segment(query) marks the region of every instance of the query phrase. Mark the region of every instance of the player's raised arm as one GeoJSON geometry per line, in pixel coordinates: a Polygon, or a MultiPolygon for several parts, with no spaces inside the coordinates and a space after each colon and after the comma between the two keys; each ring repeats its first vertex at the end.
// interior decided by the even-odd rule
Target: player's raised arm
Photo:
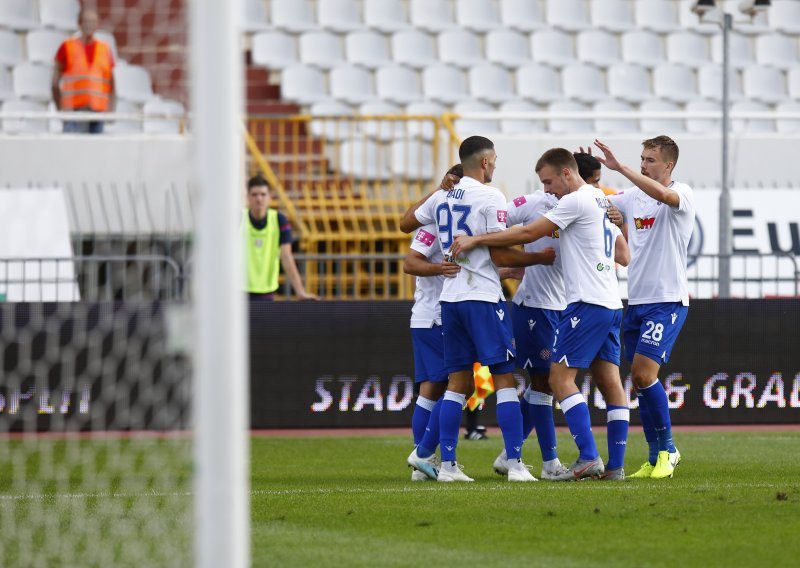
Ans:
{"type": "Polygon", "coordinates": [[[631,258],[630,248],[629,247],[626,239],[621,232],[620,232],[615,241],[615,262],[622,266],[628,266],[631,258]]]}
{"type": "Polygon", "coordinates": [[[425,196],[419,201],[410,207],[404,214],[399,224],[399,229],[405,233],[410,233],[424,225],[426,223],[421,223],[416,216],[416,212],[428,199],[441,190],[450,190],[458,183],[463,175],[463,170],[461,164],[457,164],[450,168],[443,178],[438,188],[425,196]]]}
{"type": "Polygon", "coordinates": [[[479,246],[504,247],[529,243],[551,234],[558,229],[557,225],[545,217],[540,217],[532,223],[522,226],[516,226],[506,230],[477,236],[471,236],[458,235],[450,249],[450,253],[455,256],[465,253],[479,246]]]}
{"type": "MultiPolygon", "coordinates": [[[[665,162],[663,170],[655,177],[650,177],[623,164],[618,160],[610,148],[599,140],[595,140],[594,145],[603,152],[603,157],[596,156],[597,160],[610,169],[617,171],[624,176],[636,186],[651,197],[674,208],[680,207],[680,194],[668,187],[671,181],[671,172],[675,164],[675,160],[665,162]]],[[[660,159],[659,148],[648,152],[646,148],[642,155],[642,170],[660,159]]]]}
{"type": "Polygon", "coordinates": [[[458,264],[446,261],[439,263],[430,262],[427,257],[415,250],[410,250],[404,259],[403,268],[404,272],[411,275],[424,277],[435,276],[443,276],[447,278],[454,278],[461,268],[458,264]]]}

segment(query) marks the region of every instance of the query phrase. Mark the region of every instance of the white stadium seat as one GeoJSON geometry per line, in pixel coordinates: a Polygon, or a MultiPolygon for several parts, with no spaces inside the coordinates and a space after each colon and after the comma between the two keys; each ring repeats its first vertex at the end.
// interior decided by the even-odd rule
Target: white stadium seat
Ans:
{"type": "MultiPolygon", "coordinates": [[[[443,105],[430,101],[419,101],[408,105],[405,110],[407,115],[428,116],[439,116],[447,110],[443,105]]],[[[429,141],[434,139],[436,132],[436,126],[432,121],[408,120],[408,133],[409,136],[429,141]]]]}
{"type": "Polygon", "coordinates": [[[653,89],[656,97],[680,103],[684,103],[698,98],[698,93],[695,74],[690,68],[680,65],[668,63],[654,68],[653,73],[653,89]]]}
{"type": "MultiPolygon", "coordinates": [[[[731,119],[731,130],[735,133],[747,132],[752,133],[771,133],[775,132],[775,121],[767,119],[731,119]]],[[[768,106],[759,102],[746,100],[735,103],[731,106],[731,112],[766,112],[770,110],[768,106]]]]}
{"type": "Polygon", "coordinates": [[[363,0],[364,22],[369,28],[378,30],[384,33],[390,33],[398,31],[405,30],[410,28],[408,17],[402,0],[363,0]]]}
{"type": "MultiPolygon", "coordinates": [[[[733,68],[742,69],[755,63],[754,53],[752,39],[748,36],[733,32],[729,34],[730,48],[730,64],[733,68]]],[[[719,64],[722,63],[722,34],[712,36],[712,61],[719,64]]]]}
{"type": "Polygon", "coordinates": [[[656,0],[635,0],[635,21],[638,27],[647,30],[654,31],[660,33],[669,33],[680,29],[676,2],[672,1],[656,0]]]}
{"type": "Polygon", "coordinates": [[[798,56],[798,47],[797,38],[772,33],[761,35],[755,38],[756,60],[759,64],[773,66],[784,70],[788,70],[797,67],[800,63],[798,56]]]}
{"type": "Polygon", "coordinates": [[[593,0],[590,2],[591,12],[591,22],[594,27],[618,33],[630,30],[635,27],[631,4],[629,0],[593,0]]]}
{"type": "MultiPolygon", "coordinates": [[[[715,134],[720,132],[721,124],[721,120],[714,118],[687,118],[686,123],[686,130],[690,133],[697,133],[702,134],[707,133],[711,133],[715,134]]],[[[721,112],[721,104],[706,100],[696,100],[686,103],[685,110],[689,112],[697,112],[706,111],[721,112]]]]}
{"type": "Polygon", "coordinates": [[[546,18],[549,25],[553,27],[571,32],[580,31],[591,28],[586,3],[584,0],[546,0],[546,18]]]}
{"type": "Polygon", "coordinates": [[[614,98],[633,103],[639,103],[652,98],[653,94],[651,89],[649,72],[644,68],[638,65],[622,63],[608,69],[607,74],[607,80],[609,95],[614,98]]]}
{"type": "Polygon", "coordinates": [[[347,35],[345,39],[345,51],[347,60],[351,63],[364,66],[371,69],[375,69],[392,63],[389,47],[388,39],[384,34],[371,31],[357,31],[347,35]]]}
{"type": "Polygon", "coordinates": [[[580,63],[567,66],[562,69],[562,82],[564,95],[573,100],[584,102],[595,102],[608,98],[604,75],[602,71],[593,66],[580,63]]]}
{"type": "Polygon", "coordinates": [[[302,104],[310,104],[330,99],[326,87],[325,74],[321,71],[315,68],[302,65],[294,65],[286,68],[282,71],[281,84],[281,89],[283,98],[302,104]]]}
{"type": "Polygon", "coordinates": [[[744,94],[747,99],[760,101],[769,104],[774,104],[782,102],[787,99],[787,93],[786,82],[782,71],[774,67],[753,66],[746,68],[743,72],[743,86],[744,94]]]}
{"type": "Polygon", "coordinates": [[[364,24],[361,20],[356,0],[316,0],[317,6],[317,19],[318,23],[321,27],[341,33],[345,33],[359,30],[364,28],[364,24]]]}
{"type": "MultiPolygon", "coordinates": [[[[766,14],[762,12],[753,17],[742,17],[736,18],[735,28],[737,32],[752,36],[765,33],[770,33],[771,31],[767,23],[767,19],[766,14]]],[[[715,3],[723,5],[723,9],[728,13],[741,16],[739,8],[743,0],[719,0],[715,3]]]]}
{"type": "Polygon", "coordinates": [[[311,122],[311,132],[313,136],[324,138],[328,140],[344,140],[352,137],[352,127],[355,122],[327,119],[325,117],[337,117],[354,115],[351,107],[341,102],[332,100],[315,103],[310,106],[309,113],[312,117],[311,122]]]}
{"type": "Polygon", "coordinates": [[[772,0],[770,9],[766,12],[769,22],[771,28],[776,29],[784,33],[796,35],[800,34],[800,4],[795,0],[772,0]]]}
{"type": "Polygon", "coordinates": [[[796,67],[787,71],[787,75],[788,91],[790,96],[794,99],[800,99],[800,67],[796,67]]]}
{"type": "Polygon", "coordinates": [[[407,67],[398,65],[390,65],[377,69],[375,78],[377,95],[381,99],[400,104],[406,104],[421,100],[423,97],[418,72],[407,67]]]}
{"type": "MultiPolygon", "coordinates": [[[[709,64],[699,69],[697,74],[698,82],[698,93],[702,98],[720,102],[722,98],[722,67],[716,64],[709,64]]],[[[729,75],[729,96],[732,101],[743,99],[743,93],[742,86],[739,74],[736,70],[731,69],[729,75]]]]}
{"type": "Polygon", "coordinates": [[[696,4],[698,0],[680,0],[679,7],[679,25],[685,30],[706,35],[720,33],[720,27],[716,22],[720,21],[719,9],[715,6],[703,19],[704,20],[701,24],[700,18],[691,10],[696,4]]]}
{"type": "Polygon", "coordinates": [[[496,30],[489,32],[486,36],[486,56],[487,60],[493,63],[514,69],[530,61],[528,37],[518,32],[511,30],[496,30]]]}
{"type": "MultiPolygon", "coordinates": [[[[585,133],[594,131],[593,121],[590,119],[552,118],[548,120],[548,130],[552,133],[566,133],[570,134],[575,133],[585,133]]],[[[552,113],[561,112],[585,112],[591,110],[586,105],[573,101],[566,100],[551,103],[548,110],[552,113]]]]}
{"type": "Polygon", "coordinates": [[[21,38],[15,32],[8,30],[0,29],[0,66],[12,66],[23,61],[24,59],[22,46],[23,44],[21,38]]]}
{"type": "Polygon", "coordinates": [[[530,64],[519,68],[517,71],[517,94],[521,97],[535,102],[546,103],[562,100],[563,96],[563,92],[561,79],[559,71],[545,65],[539,64],[530,64]]]}
{"type": "Polygon", "coordinates": [[[270,19],[273,26],[295,33],[318,30],[318,26],[315,20],[310,0],[270,0],[270,19]]]}
{"type": "MultiPolygon", "coordinates": [[[[10,134],[34,134],[47,133],[49,130],[49,125],[47,119],[9,119],[2,119],[2,132],[10,134]]],[[[25,100],[6,100],[0,108],[4,112],[47,112],[47,105],[43,103],[25,100]]]]}
{"type": "Polygon", "coordinates": [[[39,24],[34,11],[35,3],[30,0],[2,0],[0,3],[0,28],[5,28],[18,31],[26,31],[38,28],[39,24]]]}
{"type": "MultiPolygon", "coordinates": [[[[514,119],[509,118],[500,121],[500,128],[502,133],[509,134],[528,134],[532,133],[547,132],[546,124],[545,120],[525,119],[516,118],[514,119]]],[[[504,114],[520,112],[539,112],[544,110],[539,106],[524,100],[515,100],[504,103],[499,107],[499,111],[504,114]]]]}
{"type": "Polygon", "coordinates": [[[710,53],[709,40],[704,36],[690,32],[676,32],[668,35],[666,40],[667,50],[667,60],[672,63],[685,65],[694,68],[698,68],[711,62],[710,53]]]}
{"type": "Polygon", "coordinates": [[[484,33],[493,30],[501,29],[503,26],[501,23],[493,0],[456,0],[456,20],[459,25],[465,28],[484,33]]]}
{"type": "Polygon", "coordinates": [[[4,66],[0,66],[0,101],[9,100],[16,98],[13,88],[13,83],[11,71],[4,66]]]}
{"type": "MultiPolygon", "coordinates": [[[[638,132],[639,128],[636,119],[614,118],[596,118],[594,122],[595,128],[598,132],[610,134],[631,133],[638,132]]],[[[630,104],[620,101],[609,100],[597,102],[593,106],[594,111],[611,112],[630,112],[634,109],[630,104]]]]}
{"type": "Polygon", "coordinates": [[[457,28],[452,11],[452,4],[447,0],[410,0],[410,18],[411,22],[414,27],[436,33],[457,28]]]}
{"type": "Polygon", "coordinates": [[[576,39],[577,47],[577,57],[581,62],[595,65],[604,68],[621,62],[621,50],[618,38],[615,34],[600,30],[591,30],[589,31],[579,32],[576,39]]]}
{"type": "Polygon", "coordinates": [[[142,104],[152,99],[154,95],[150,75],[144,67],[133,65],[117,65],[114,69],[114,77],[116,94],[118,98],[123,99],[142,104]]]}
{"type": "Polygon", "coordinates": [[[500,15],[502,24],[508,28],[523,32],[530,32],[548,27],[544,17],[542,0],[500,0],[500,15]]]}
{"type": "MultiPolygon", "coordinates": [[[[242,29],[248,33],[255,33],[267,30],[270,28],[268,21],[268,17],[265,4],[262,0],[245,0],[243,14],[242,29]]],[[[56,2],[61,0],[51,0],[56,2]]]]}
{"type": "MultiPolygon", "coordinates": [[[[679,119],[661,118],[642,118],[640,125],[640,130],[644,136],[651,137],[663,134],[676,133],[684,132],[684,126],[683,121],[679,119]]],[[[663,100],[653,100],[640,104],[640,111],[645,112],[671,112],[678,111],[679,107],[675,104],[671,102],[663,100]]]]}
{"type": "Polygon", "coordinates": [[[413,138],[401,138],[393,141],[391,145],[391,156],[390,167],[393,175],[416,180],[433,179],[438,175],[434,170],[435,166],[433,158],[434,154],[432,144],[420,141],[413,138]]]}
{"type": "Polygon", "coordinates": [[[420,69],[439,62],[435,48],[434,40],[432,36],[424,32],[416,30],[408,30],[406,31],[400,31],[393,34],[391,40],[393,59],[397,63],[420,69]]]}
{"type": "Polygon", "coordinates": [[[453,30],[441,32],[438,36],[438,50],[439,58],[442,63],[449,64],[466,69],[475,65],[481,64],[485,61],[478,36],[466,30],[453,30]]]}
{"type": "Polygon", "coordinates": [[[487,62],[470,68],[468,72],[468,76],[470,91],[473,97],[493,104],[497,104],[509,101],[516,98],[514,83],[512,76],[506,69],[487,62]]]}
{"type": "Polygon", "coordinates": [[[380,145],[370,140],[357,140],[343,141],[339,147],[339,166],[343,174],[352,176],[359,179],[386,180],[391,179],[392,175],[389,165],[389,157],[387,151],[380,145]]]}
{"type": "Polygon", "coordinates": [[[27,59],[32,62],[53,65],[56,54],[60,46],[69,36],[63,32],[46,29],[39,29],[37,30],[32,30],[26,34],[27,59]]]}
{"type": "Polygon", "coordinates": [[[559,67],[576,62],[575,51],[572,35],[558,30],[547,29],[535,32],[530,36],[531,48],[531,54],[533,61],[540,63],[559,67]]]}
{"type": "Polygon", "coordinates": [[[299,61],[295,36],[278,30],[257,33],[252,36],[251,46],[252,60],[254,64],[261,65],[270,69],[282,69],[298,63],[299,61]]]}
{"type": "Polygon", "coordinates": [[[25,99],[30,99],[42,102],[49,102],[52,97],[51,89],[53,73],[52,67],[27,62],[23,62],[15,66],[12,71],[14,91],[17,97],[25,99]]]}
{"type": "Polygon", "coordinates": [[[39,0],[40,16],[40,21],[43,26],[65,31],[73,31],[79,29],[78,18],[81,5],[78,0],[39,0]]]}
{"type": "MultiPolygon", "coordinates": [[[[370,138],[382,142],[387,142],[401,137],[405,135],[405,126],[403,121],[387,120],[369,120],[361,123],[361,131],[370,138]]],[[[399,106],[383,101],[376,100],[360,105],[358,109],[358,114],[365,116],[375,116],[398,115],[402,112],[399,106]]]]}
{"type": "MultiPolygon", "coordinates": [[[[141,133],[143,130],[143,124],[141,120],[117,120],[104,125],[104,133],[115,135],[126,135],[134,133],[141,133]]],[[[118,99],[116,103],[115,112],[121,114],[140,115],[142,111],[142,106],[130,101],[122,99],[118,99]]]]}
{"type": "Polygon", "coordinates": [[[299,38],[299,47],[300,61],[307,65],[312,65],[324,69],[330,69],[345,62],[344,49],[341,38],[338,34],[324,31],[303,32],[299,38]]]}
{"type": "Polygon", "coordinates": [[[621,37],[622,47],[622,57],[624,61],[650,67],[661,64],[665,61],[664,48],[662,39],[658,34],[647,31],[637,31],[625,32],[621,37]]]}
{"type": "MultiPolygon", "coordinates": [[[[456,120],[455,127],[457,132],[462,139],[475,135],[489,136],[500,131],[499,121],[491,119],[475,119],[469,118],[456,120]]],[[[495,112],[495,108],[488,104],[478,101],[471,101],[465,101],[454,105],[453,112],[458,114],[469,113],[495,112]]]]}
{"type": "Polygon", "coordinates": [[[170,120],[151,118],[145,118],[143,126],[143,131],[147,133],[172,134],[181,134],[181,121],[185,116],[185,110],[183,106],[180,102],[172,100],[154,99],[144,104],[143,111],[145,115],[167,116],[170,120]]]}
{"type": "Polygon", "coordinates": [[[441,64],[437,64],[425,68],[423,71],[423,92],[426,99],[431,99],[435,101],[450,105],[471,99],[467,91],[467,85],[465,75],[463,71],[455,67],[441,64]]]}
{"type": "Polygon", "coordinates": [[[796,134],[800,133],[800,119],[796,118],[781,118],[787,113],[800,113],[800,102],[796,101],[789,101],[777,105],[775,109],[777,111],[778,117],[776,121],[776,128],[777,132],[785,134],[796,134]]]}
{"type": "Polygon", "coordinates": [[[351,104],[361,104],[365,102],[373,101],[377,99],[372,74],[363,68],[351,65],[344,64],[332,69],[329,74],[330,93],[333,98],[344,101],[351,104]]]}

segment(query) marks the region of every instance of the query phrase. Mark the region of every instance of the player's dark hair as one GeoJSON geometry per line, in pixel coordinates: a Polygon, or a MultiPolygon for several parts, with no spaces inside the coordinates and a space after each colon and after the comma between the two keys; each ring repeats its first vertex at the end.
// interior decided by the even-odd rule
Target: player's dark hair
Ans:
{"type": "Polygon", "coordinates": [[[454,175],[460,178],[464,176],[462,163],[461,165],[460,163],[452,166],[447,172],[448,175],[454,175]]]}
{"type": "Polygon", "coordinates": [[[679,149],[675,141],[668,136],[664,135],[661,135],[654,138],[645,140],[642,143],[644,149],[658,149],[666,162],[673,162],[673,168],[677,163],[679,155],[679,149]]]}
{"type": "Polygon", "coordinates": [[[578,166],[572,152],[563,148],[553,148],[545,152],[538,160],[535,168],[535,172],[539,172],[544,167],[548,165],[559,171],[566,168],[578,173],[578,166]]]}
{"type": "Polygon", "coordinates": [[[255,175],[248,180],[247,186],[248,194],[252,188],[257,187],[265,187],[270,188],[269,184],[263,176],[259,175],[255,175]]]}
{"type": "Polygon", "coordinates": [[[601,169],[601,164],[595,157],[587,153],[576,152],[572,154],[577,164],[579,174],[582,179],[588,183],[588,180],[594,172],[601,169]]]}
{"type": "Polygon", "coordinates": [[[462,164],[478,154],[485,151],[494,149],[494,145],[492,141],[487,138],[480,136],[470,136],[462,142],[459,148],[459,157],[462,164]]]}

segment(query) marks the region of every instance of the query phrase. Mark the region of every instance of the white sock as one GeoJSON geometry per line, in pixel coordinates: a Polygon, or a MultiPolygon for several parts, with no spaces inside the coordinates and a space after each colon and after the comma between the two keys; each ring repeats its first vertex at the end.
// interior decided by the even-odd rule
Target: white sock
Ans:
{"type": "Polygon", "coordinates": [[[519,470],[526,469],[524,465],[520,457],[520,459],[513,459],[508,461],[508,466],[509,470],[519,470]]]}
{"type": "Polygon", "coordinates": [[[559,459],[560,458],[554,458],[556,459],[545,461],[543,463],[543,469],[547,470],[549,469],[553,469],[562,464],[561,463],[559,459]]]}
{"type": "Polygon", "coordinates": [[[441,465],[441,470],[443,470],[449,472],[453,472],[458,471],[457,462],[444,461],[441,465]]]}
{"type": "Polygon", "coordinates": [[[504,447],[499,457],[503,460],[507,460],[507,453],[505,448],[504,447]]]}

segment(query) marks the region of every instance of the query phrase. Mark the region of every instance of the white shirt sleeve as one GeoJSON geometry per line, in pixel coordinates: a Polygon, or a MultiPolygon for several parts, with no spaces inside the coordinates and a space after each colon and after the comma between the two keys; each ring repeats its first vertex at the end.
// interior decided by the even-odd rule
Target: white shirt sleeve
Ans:
{"type": "Polygon", "coordinates": [[[485,209],[486,231],[488,233],[498,232],[507,229],[507,205],[503,196],[499,191],[491,195],[487,202],[485,209]]]}
{"type": "Polygon", "coordinates": [[[412,240],[410,248],[422,254],[429,259],[439,247],[436,235],[437,227],[433,224],[429,224],[417,230],[412,240]]]}
{"type": "Polygon", "coordinates": [[[621,192],[613,195],[609,195],[608,198],[611,203],[619,209],[626,221],[628,216],[627,209],[629,200],[632,194],[632,187],[624,192],[621,192]]]}
{"type": "Polygon", "coordinates": [[[432,194],[415,212],[415,216],[418,221],[424,225],[432,224],[437,222],[436,217],[436,206],[438,202],[436,198],[436,194],[432,194]]]}
{"type": "Polygon", "coordinates": [[[560,229],[564,229],[577,219],[582,209],[582,202],[578,197],[577,193],[571,193],[560,199],[556,207],[547,212],[544,216],[556,224],[560,229]]]}
{"type": "Polygon", "coordinates": [[[676,214],[686,213],[689,208],[689,201],[692,197],[688,194],[687,190],[691,191],[687,185],[680,183],[675,183],[672,189],[677,192],[680,198],[679,204],[677,208],[671,208],[672,212],[676,214]]]}

